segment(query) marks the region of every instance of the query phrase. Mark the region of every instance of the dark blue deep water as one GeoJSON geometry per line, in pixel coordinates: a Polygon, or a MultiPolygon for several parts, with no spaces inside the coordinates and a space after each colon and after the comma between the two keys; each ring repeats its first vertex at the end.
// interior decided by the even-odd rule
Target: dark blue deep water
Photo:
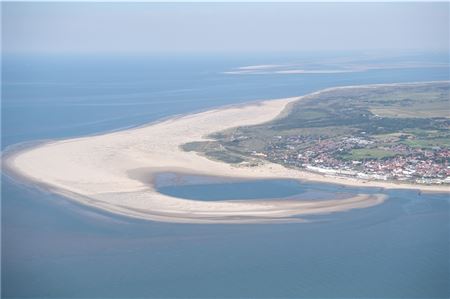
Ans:
{"type": "MultiPolygon", "coordinates": [[[[420,193],[416,191],[357,189],[327,184],[305,183],[279,188],[284,182],[272,181],[262,187],[259,182],[234,183],[232,188],[221,183],[177,187],[163,186],[166,192],[189,198],[198,198],[207,193],[219,195],[217,200],[243,196],[247,198],[289,196],[299,193],[313,198],[319,194],[343,194],[355,192],[384,192],[390,197],[384,204],[371,208],[314,217],[310,223],[267,225],[207,225],[173,224],[134,220],[83,207],[63,198],[27,187],[2,175],[2,297],[77,298],[215,298],[219,297],[240,298],[444,298],[450,297],[450,211],[448,194],[420,193]],[[288,193],[277,193],[276,188],[288,193]]],[[[222,72],[244,65],[289,63],[293,61],[322,61],[326,55],[345,56],[349,53],[319,54],[304,54],[153,56],[130,57],[122,56],[4,56],[2,84],[2,149],[22,142],[93,134],[137,125],[174,115],[218,106],[255,100],[300,95],[326,87],[357,84],[441,80],[449,80],[448,68],[434,68],[376,69],[358,73],[283,75],[227,75],[222,72]]],[[[448,55],[432,55],[419,57],[431,61],[448,62],[448,55]]],[[[369,61],[374,64],[387,61],[369,61]]]]}

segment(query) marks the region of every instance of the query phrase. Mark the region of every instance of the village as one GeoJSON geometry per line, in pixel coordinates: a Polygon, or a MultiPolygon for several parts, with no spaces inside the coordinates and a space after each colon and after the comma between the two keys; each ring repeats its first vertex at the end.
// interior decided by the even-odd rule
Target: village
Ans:
{"type": "Polygon", "coordinates": [[[296,135],[294,136],[275,136],[262,152],[253,151],[251,156],[263,158],[290,167],[299,168],[327,175],[334,175],[352,177],[363,179],[386,180],[394,180],[425,184],[450,184],[450,149],[436,146],[428,148],[414,147],[403,143],[381,144],[375,139],[365,136],[322,139],[319,137],[296,135]],[[359,152],[363,155],[354,154],[359,152]]]}

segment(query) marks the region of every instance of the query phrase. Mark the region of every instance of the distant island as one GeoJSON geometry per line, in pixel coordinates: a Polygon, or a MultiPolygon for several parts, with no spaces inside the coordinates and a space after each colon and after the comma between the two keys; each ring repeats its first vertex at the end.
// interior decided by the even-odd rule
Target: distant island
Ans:
{"type": "Polygon", "coordinates": [[[428,83],[365,86],[352,88],[336,88],[312,94],[290,104],[282,114],[272,121],[257,125],[237,127],[208,135],[213,140],[183,144],[182,148],[187,151],[196,151],[210,158],[238,165],[251,167],[269,161],[291,168],[324,174],[370,180],[397,181],[420,184],[450,184],[450,120],[449,116],[450,98],[450,82],[432,82],[428,83]]]}

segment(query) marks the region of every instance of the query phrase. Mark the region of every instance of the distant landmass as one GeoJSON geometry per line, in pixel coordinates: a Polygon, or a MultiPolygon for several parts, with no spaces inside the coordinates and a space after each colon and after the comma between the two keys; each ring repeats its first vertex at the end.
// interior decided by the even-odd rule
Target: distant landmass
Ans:
{"type": "Polygon", "coordinates": [[[237,127],[209,135],[211,140],[184,144],[182,148],[187,151],[196,151],[209,158],[248,167],[256,166],[267,161],[274,162],[285,166],[325,174],[366,179],[404,181],[409,183],[430,184],[450,184],[449,174],[450,147],[449,114],[450,82],[431,82],[425,83],[382,85],[336,88],[314,93],[290,104],[276,119],[262,124],[237,127]]]}

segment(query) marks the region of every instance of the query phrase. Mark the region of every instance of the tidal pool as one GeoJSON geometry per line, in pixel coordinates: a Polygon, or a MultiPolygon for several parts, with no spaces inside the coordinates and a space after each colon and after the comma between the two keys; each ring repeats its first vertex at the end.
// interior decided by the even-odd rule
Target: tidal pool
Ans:
{"type": "MultiPolygon", "coordinates": [[[[319,200],[340,199],[351,196],[356,193],[362,193],[361,188],[354,188],[330,184],[321,184],[301,181],[294,179],[244,179],[197,175],[166,172],[157,174],[154,178],[153,182],[158,192],[170,196],[192,200],[209,201],[236,200],[266,200],[270,199],[283,200],[290,200],[294,199],[305,200],[319,200]]],[[[363,193],[372,193],[374,188],[364,188],[363,193]]]]}

